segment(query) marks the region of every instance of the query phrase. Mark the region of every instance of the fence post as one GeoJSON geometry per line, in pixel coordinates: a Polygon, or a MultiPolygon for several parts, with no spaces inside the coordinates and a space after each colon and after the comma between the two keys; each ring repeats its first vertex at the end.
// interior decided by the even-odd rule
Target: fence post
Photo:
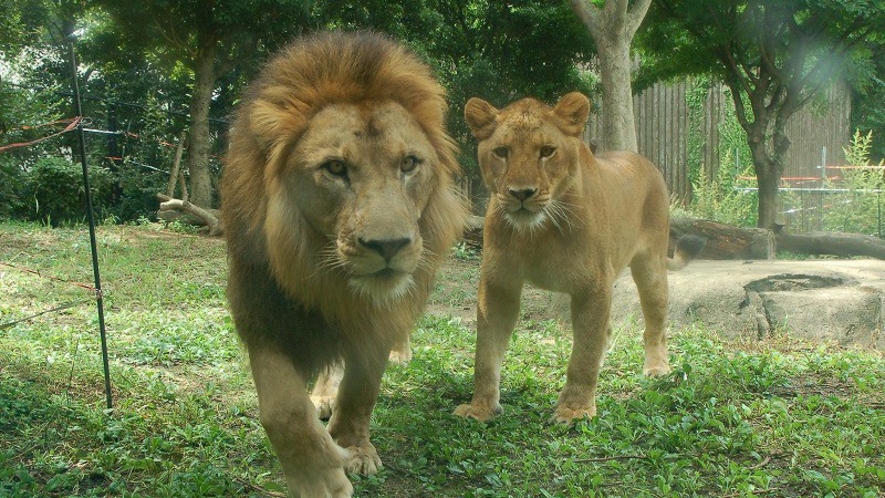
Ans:
{"type": "MultiPolygon", "coordinates": [[[[89,225],[93,270],[95,282],[97,308],[105,383],[106,406],[110,410],[113,406],[110,379],[108,355],[103,307],[103,300],[97,252],[97,244],[95,230],[95,222],[86,155],[85,133],[83,127],[83,123],[81,119],[77,126],[79,153],[81,160],[86,201],[87,218],[89,225]]],[[[72,84],[74,97],[75,117],[82,118],[82,110],[78,79],[77,64],[73,38],[69,42],[69,55],[72,77],[72,84]]]]}

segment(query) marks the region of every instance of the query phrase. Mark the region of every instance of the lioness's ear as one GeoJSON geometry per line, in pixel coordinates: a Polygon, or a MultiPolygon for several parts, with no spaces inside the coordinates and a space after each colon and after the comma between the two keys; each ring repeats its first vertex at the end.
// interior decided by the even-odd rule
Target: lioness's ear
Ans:
{"type": "Polygon", "coordinates": [[[562,97],[553,109],[554,114],[562,120],[560,127],[564,133],[574,136],[579,136],[583,133],[584,127],[588,118],[590,109],[590,103],[587,97],[578,92],[572,92],[562,97]]]}
{"type": "Polygon", "coordinates": [[[465,104],[464,115],[465,119],[474,137],[480,140],[484,140],[490,137],[497,125],[496,121],[499,111],[493,106],[487,102],[477,97],[473,97],[465,104]]]}

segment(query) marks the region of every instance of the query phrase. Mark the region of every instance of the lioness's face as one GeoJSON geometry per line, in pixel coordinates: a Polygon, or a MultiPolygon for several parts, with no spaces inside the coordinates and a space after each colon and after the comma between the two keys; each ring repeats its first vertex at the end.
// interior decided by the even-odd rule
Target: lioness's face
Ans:
{"type": "Polygon", "coordinates": [[[521,100],[499,111],[486,102],[475,98],[467,102],[465,117],[475,136],[479,139],[478,157],[486,185],[492,193],[504,219],[516,230],[534,231],[549,222],[557,225],[568,217],[570,207],[561,199],[575,176],[578,163],[580,135],[590,107],[586,98],[579,94],[570,94],[554,108],[532,99],[521,100]]]}
{"type": "Polygon", "coordinates": [[[418,222],[438,179],[435,172],[439,157],[416,121],[401,105],[391,102],[376,102],[362,105],[338,104],[327,106],[313,116],[306,130],[297,142],[281,175],[281,194],[296,203],[304,220],[314,231],[327,239],[328,244],[321,257],[319,271],[342,271],[352,290],[378,302],[388,302],[408,292],[413,283],[412,274],[421,263],[424,251],[418,222]]]}

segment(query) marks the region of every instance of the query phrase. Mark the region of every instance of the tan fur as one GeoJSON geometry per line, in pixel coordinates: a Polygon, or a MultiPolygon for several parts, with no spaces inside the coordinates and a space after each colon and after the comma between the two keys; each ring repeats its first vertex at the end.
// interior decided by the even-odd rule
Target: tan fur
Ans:
{"type": "Polygon", "coordinates": [[[223,220],[229,249],[230,275],[228,294],[238,333],[248,349],[263,425],[281,462],[289,488],[297,496],[342,498],[353,494],[344,472],[373,473],[382,465],[369,439],[369,421],[389,353],[395,344],[401,345],[398,357],[408,354],[408,334],[423,310],[437,269],[465,225],[466,206],[453,181],[460,169],[455,160],[456,148],[444,128],[446,108],[443,91],[426,66],[401,46],[378,34],[321,33],[298,40],[268,62],[244,99],[230,133],[230,144],[221,187],[223,220]],[[316,373],[344,363],[343,377],[332,375],[318,383],[324,395],[337,390],[334,414],[325,430],[306,392],[316,373]]]}
{"type": "Polygon", "coordinates": [[[588,99],[577,92],[565,95],[554,108],[533,99],[520,100],[501,110],[475,97],[466,103],[465,118],[479,144],[478,158],[491,198],[485,219],[483,255],[478,297],[477,344],[475,363],[475,390],[471,403],[459,406],[454,413],[484,421],[501,412],[499,389],[501,364],[518,316],[521,291],[525,280],[541,288],[570,294],[574,342],[565,386],[559,397],[552,419],[566,424],[577,418],[596,415],[595,394],[599,370],[610,339],[609,318],[613,280],[628,265],[639,290],[646,325],[644,373],[651,376],[669,373],[664,331],[667,306],[667,267],[685,263],[700,250],[680,247],[675,260],[668,260],[668,193],[662,177],[653,163],[633,153],[617,152],[594,156],[581,137],[590,108],[588,99]]]}

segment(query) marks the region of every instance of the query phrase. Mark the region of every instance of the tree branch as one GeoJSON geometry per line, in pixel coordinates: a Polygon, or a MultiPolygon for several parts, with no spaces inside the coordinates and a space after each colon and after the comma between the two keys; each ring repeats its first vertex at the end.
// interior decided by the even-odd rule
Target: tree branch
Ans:
{"type": "Polygon", "coordinates": [[[646,16],[648,10],[651,4],[651,0],[637,0],[632,9],[627,14],[625,26],[631,40],[635,35],[646,16]]]}

